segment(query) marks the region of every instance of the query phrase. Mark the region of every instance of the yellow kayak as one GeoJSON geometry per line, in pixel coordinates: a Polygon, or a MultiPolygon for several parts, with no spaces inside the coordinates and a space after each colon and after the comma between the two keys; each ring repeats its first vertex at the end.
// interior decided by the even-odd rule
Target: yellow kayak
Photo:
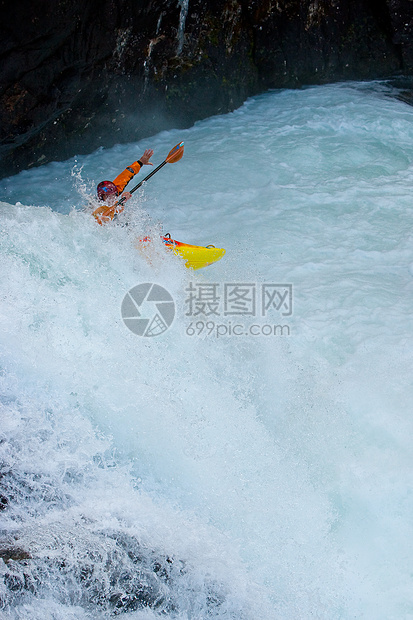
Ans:
{"type": "Polygon", "coordinates": [[[163,238],[166,247],[170,249],[176,254],[185,260],[185,266],[194,270],[202,268],[212,264],[220,260],[225,254],[225,249],[215,247],[211,245],[205,247],[187,244],[173,240],[167,237],[163,238]]]}
{"type": "MultiPolygon", "coordinates": [[[[213,245],[205,246],[200,246],[192,245],[180,242],[173,239],[168,234],[160,238],[164,243],[166,248],[171,250],[175,254],[181,257],[185,262],[185,267],[195,270],[208,266],[220,260],[225,254],[225,249],[217,248],[213,245]]],[[[145,243],[151,240],[147,237],[141,240],[141,241],[145,243]]]]}

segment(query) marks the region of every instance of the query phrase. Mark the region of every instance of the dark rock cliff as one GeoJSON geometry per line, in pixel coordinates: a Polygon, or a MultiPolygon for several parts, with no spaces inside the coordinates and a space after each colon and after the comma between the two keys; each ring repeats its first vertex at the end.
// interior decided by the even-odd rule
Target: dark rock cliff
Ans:
{"type": "Polygon", "coordinates": [[[233,110],[249,96],[270,88],[287,87],[349,79],[366,79],[413,73],[413,2],[408,0],[157,0],[23,0],[16,2],[0,0],[2,30],[0,41],[0,175],[9,175],[25,168],[91,151],[98,147],[140,139],[166,128],[188,126],[198,119],[233,110]]]}

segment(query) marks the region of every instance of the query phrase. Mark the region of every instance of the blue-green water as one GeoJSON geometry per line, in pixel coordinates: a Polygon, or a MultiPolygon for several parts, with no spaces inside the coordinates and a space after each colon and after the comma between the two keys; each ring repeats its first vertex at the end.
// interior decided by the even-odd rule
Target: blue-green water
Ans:
{"type": "Polygon", "coordinates": [[[7,506],[0,514],[2,539],[30,552],[31,558],[1,565],[0,601],[6,618],[106,618],[121,608],[132,618],[283,620],[336,619],[402,620],[413,617],[412,573],[413,549],[412,365],[413,235],[413,108],[392,97],[387,84],[364,83],[272,92],[250,99],[236,112],[199,122],[189,130],[164,132],[138,144],[125,145],[32,170],[0,182],[2,391],[0,461],[7,506]],[[91,217],[88,199],[98,181],[114,176],[151,146],[156,166],[178,141],[185,140],[184,159],[164,167],[128,203],[119,225],[100,228],[91,217]],[[168,290],[176,303],[175,323],[163,334],[153,338],[137,337],[122,323],[120,306],[128,289],[142,282],[156,282],[168,290]],[[135,240],[161,227],[183,242],[226,247],[227,255],[213,267],[191,273],[158,243],[145,255],[135,240]],[[209,315],[190,313],[188,288],[215,294],[209,315]],[[291,285],[292,305],[262,309],[261,289],[284,291],[291,285]],[[227,296],[235,284],[247,294],[236,313],[227,296]],[[282,337],[272,327],[288,326],[282,337]],[[235,324],[244,326],[237,336],[231,329],[235,324]],[[145,597],[136,594],[145,582],[145,597]]]}

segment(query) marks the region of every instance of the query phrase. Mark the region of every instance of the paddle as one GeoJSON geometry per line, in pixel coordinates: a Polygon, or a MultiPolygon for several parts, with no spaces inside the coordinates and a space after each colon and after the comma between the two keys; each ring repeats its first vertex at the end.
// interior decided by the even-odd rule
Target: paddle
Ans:
{"type": "MultiPolygon", "coordinates": [[[[132,189],[130,191],[131,194],[135,192],[138,189],[150,178],[165,165],[168,163],[175,163],[181,159],[183,155],[184,151],[184,142],[181,142],[174,147],[169,153],[164,162],[163,162],[132,189]]],[[[122,198],[120,202],[123,200],[122,198]]]]}
{"type": "MultiPolygon", "coordinates": [[[[164,161],[140,182],[135,187],[130,190],[131,195],[138,189],[167,163],[175,163],[182,158],[184,151],[184,142],[180,142],[172,148],[164,161]]],[[[104,210],[103,213],[97,214],[98,210],[102,209],[102,207],[98,208],[94,213],[95,216],[99,223],[102,223],[101,219],[106,218],[112,219],[118,213],[122,212],[123,208],[121,211],[117,211],[117,206],[123,206],[126,201],[126,197],[123,197],[112,206],[104,210]]]]}

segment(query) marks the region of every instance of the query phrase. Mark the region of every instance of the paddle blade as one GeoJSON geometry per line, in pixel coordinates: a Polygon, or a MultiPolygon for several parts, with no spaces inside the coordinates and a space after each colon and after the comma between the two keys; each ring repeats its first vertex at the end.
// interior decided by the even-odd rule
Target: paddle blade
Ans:
{"type": "Polygon", "coordinates": [[[116,203],[111,207],[104,205],[97,208],[92,214],[100,225],[102,225],[112,220],[119,214],[123,212],[124,208],[124,202],[122,199],[116,203]]]}
{"type": "Polygon", "coordinates": [[[168,163],[174,163],[178,161],[182,158],[184,151],[184,142],[180,142],[182,143],[177,144],[169,153],[165,161],[168,163]]]}

